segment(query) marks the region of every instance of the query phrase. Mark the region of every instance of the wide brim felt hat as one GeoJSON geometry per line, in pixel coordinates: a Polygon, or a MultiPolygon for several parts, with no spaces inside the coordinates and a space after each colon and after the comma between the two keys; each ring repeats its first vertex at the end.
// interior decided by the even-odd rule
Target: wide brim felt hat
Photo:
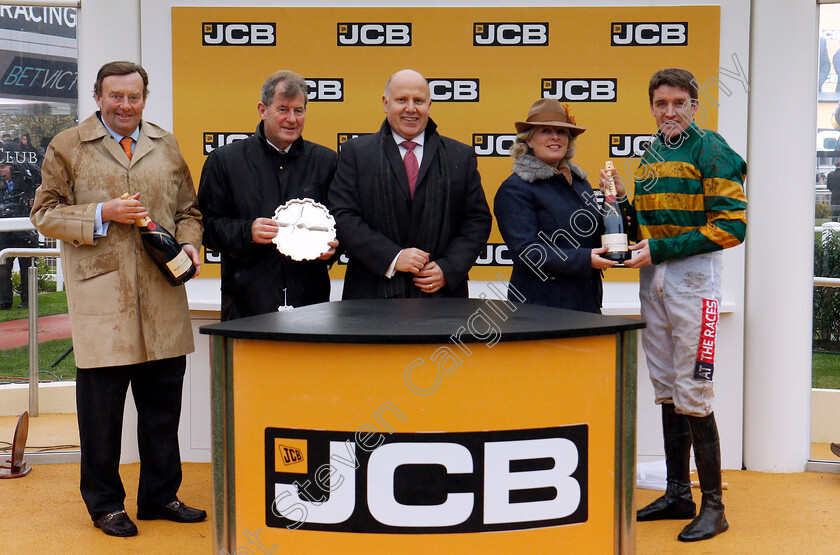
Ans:
{"type": "Polygon", "coordinates": [[[540,125],[544,126],[565,128],[569,130],[570,135],[576,136],[584,132],[586,129],[576,125],[575,119],[568,114],[568,108],[555,99],[543,98],[533,103],[530,107],[526,121],[515,121],[516,133],[521,133],[530,128],[540,125]]]}

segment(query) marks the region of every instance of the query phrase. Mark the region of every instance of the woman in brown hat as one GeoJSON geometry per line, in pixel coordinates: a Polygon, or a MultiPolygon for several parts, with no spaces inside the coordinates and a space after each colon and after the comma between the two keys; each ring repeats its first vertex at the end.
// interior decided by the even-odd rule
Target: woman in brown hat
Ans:
{"type": "Polygon", "coordinates": [[[575,151],[576,139],[586,128],[577,126],[566,105],[561,105],[557,100],[544,98],[532,104],[526,120],[514,123],[518,134],[510,150],[514,159],[513,172],[503,183],[495,196],[494,211],[502,236],[511,252],[514,263],[511,284],[529,303],[599,313],[602,299],[601,271],[616,264],[600,256],[607,249],[600,247],[601,217],[592,187],[587,180],[587,174],[570,161],[575,151]]]}

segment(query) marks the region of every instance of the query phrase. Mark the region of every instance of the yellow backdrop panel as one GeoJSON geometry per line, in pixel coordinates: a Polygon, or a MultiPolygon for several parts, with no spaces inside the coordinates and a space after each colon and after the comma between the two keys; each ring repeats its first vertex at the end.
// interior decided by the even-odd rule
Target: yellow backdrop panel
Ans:
{"type": "MultiPolygon", "coordinates": [[[[513,123],[526,117],[530,104],[545,94],[570,104],[570,111],[587,131],[579,139],[576,162],[592,176],[611,158],[623,174],[626,162],[640,152],[626,149],[632,137],[654,133],[655,125],[648,108],[647,84],[654,71],[668,67],[690,68],[701,84],[718,75],[720,12],[719,6],[640,7],[591,7],[417,8],[232,8],[176,7],[172,9],[174,129],[197,183],[207,153],[214,147],[253,132],[259,120],[257,109],[261,84],[269,74],[279,69],[293,69],[312,82],[304,138],[337,150],[340,139],[377,131],[384,117],[381,98],[386,79],[398,69],[413,68],[435,81],[431,113],[440,133],[476,147],[484,188],[490,205],[499,185],[511,172],[511,159],[506,155],[514,130],[513,123]]],[[[493,280],[500,267],[509,268],[509,253],[497,251],[502,240],[495,224],[487,248],[470,274],[471,279],[493,280]]],[[[700,124],[705,128],[717,129],[717,87],[711,86],[700,124]]],[[[606,273],[607,280],[636,280],[636,271],[616,268],[606,273]]],[[[202,271],[202,277],[219,277],[218,267],[211,263],[202,271]]],[[[331,277],[343,278],[344,266],[335,265],[331,277]]]]}

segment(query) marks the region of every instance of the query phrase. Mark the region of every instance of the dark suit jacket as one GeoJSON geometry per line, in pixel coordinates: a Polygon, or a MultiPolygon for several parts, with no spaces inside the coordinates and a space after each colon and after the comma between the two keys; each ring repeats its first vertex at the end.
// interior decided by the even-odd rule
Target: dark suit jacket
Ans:
{"type": "Polygon", "coordinates": [[[414,198],[411,199],[404,165],[386,119],[378,133],[359,137],[343,144],[337,169],[329,193],[330,209],[335,218],[339,243],[349,256],[343,295],[343,299],[377,298],[387,269],[402,248],[420,247],[415,242],[422,218],[424,204],[427,200],[429,169],[446,152],[446,165],[443,169],[449,179],[448,218],[448,232],[440,242],[440,248],[429,257],[442,269],[448,285],[432,295],[421,292],[412,282],[412,274],[398,272],[392,279],[406,280],[406,296],[468,297],[467,274],[489,237],[492,219],[480,181],[475,153],[471,147],[438,134],[434,123],[430,119],[425,132],[425,145],[414,198]],[[394,189],[394,205],[390,214],[376,214],[376,180],[381,177],[382,155],[387,158],[388,167],[387,178],[394,189]],[[391,217],[396,223],[396,237],[389,229],[388,222],[391,217]],[[380,152],[379,144],[382,137],[385,153],[380,152]]]}
{"type": "Polygon", "coordinates": [[[330,287],[327,262],[319,260],[297,261],[281,254],[274,244],[257,244],[252,241],[251,226],[257,217],[272,217],[277,207],[294,198],[309,198],[324,204],[336,164],[336,154],[332,150],[300,138],[294,142],[282,164],[278,153],[264,138],[264,125],[261,121],[253,136],[219,148],[210,153],[203,167],[198,194],[199,207],[204,218],[204,242],[209,248],[219,251],[222,256],[221,267],[222,321],[273,312],[284,303],[296,307],[329,301],[330,287]]]}
{"type": "Polygon", "coordinates": [[[831,205],[840,205],[840,169],[835,169],[828,173],[826,181],[827,181],[827,187],[831,193],[831,205]]]}

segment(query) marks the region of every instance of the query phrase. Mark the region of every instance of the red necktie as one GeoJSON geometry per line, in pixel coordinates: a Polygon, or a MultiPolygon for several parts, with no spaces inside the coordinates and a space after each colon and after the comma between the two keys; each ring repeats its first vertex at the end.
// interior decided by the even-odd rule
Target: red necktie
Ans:
{"type": "Polygon", "coordinates": [[[123,137],[119,142],[130,161],[132,158],[132,153],[131,148],[133,141],[132,137],[123,137]]]}
{"type": "Polygon", "coordinates": [[[413,150],[419,144],[412,141],[405,141],[399,144],[407,150],[407,151],[403,159],[407,175],[411,198],[413,199],[414,193],[419,172],[419,167],[418,162],[413,150]]]}

